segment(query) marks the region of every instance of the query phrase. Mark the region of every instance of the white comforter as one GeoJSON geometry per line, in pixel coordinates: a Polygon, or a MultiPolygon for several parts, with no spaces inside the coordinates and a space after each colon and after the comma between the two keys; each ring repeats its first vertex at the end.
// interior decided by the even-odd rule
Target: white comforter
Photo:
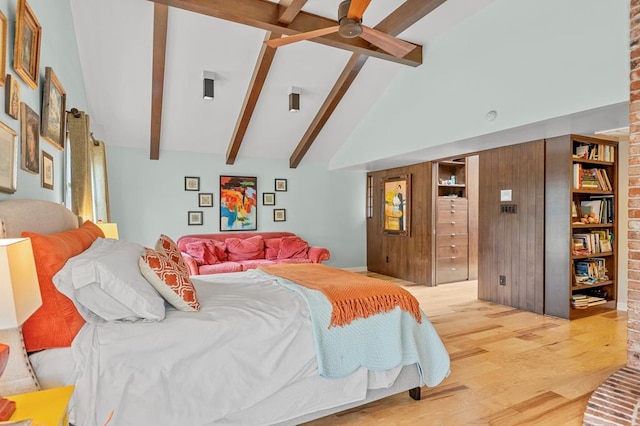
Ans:
{"type": "MultiPolygon", "coordinates": [[[[308,311],[304,301],[296,294],[267,280],[240,281],[244,274],[219,274],[194,280],[202,310],[196,313],[183,312],[168,308],[165,320],[157,322],[86,324],[73,342],[76,390],[73,403],[76,426],[103,425],[113,410],[111,425],[203,425],[225,422],[225,418],[261,402],[285,387],[309,377],[318,375],[308,311]]],[[[352,401],[362,399],[367,388],[367,373],[363,371],[352,376],[346,388],[352,401]]],[[[334,404],[345,403],[344,390],[334,404]]]]}

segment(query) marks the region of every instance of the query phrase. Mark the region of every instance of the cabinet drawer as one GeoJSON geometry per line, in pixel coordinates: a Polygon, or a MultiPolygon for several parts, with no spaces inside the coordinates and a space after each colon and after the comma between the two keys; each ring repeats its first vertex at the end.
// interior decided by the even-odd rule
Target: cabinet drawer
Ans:
{"type": "Polygon", "coordinates": [[[468,205],[468,202],[466,198],[438,198],[437,203],[438,210],[443,209],[447,209],[453,207],[461,209],[466,209],[468,205]]]}
{"type": "Polygon", "coordinates": [[[439,210],[437,213],[437,224],[454,222],[459,223],[467,223],[468,219],[468,214],[466,209],[464,210],[456,209],[458,210],[451,209],[449,210],[439,210]]]}
{"type": "Polygon", "coordinates": [[[465,259],[465,264],[441,264],[440,260],[438,261],[437,272],[437,283],[442,283],[458,281],[463,281],[468,279],[468,266],[465,259]]]}
{"type": "Polygon", "coordinates": [[[467,234],[467,221],[461,222],[453,221],[453,220],[449,222],[438,223],[436,227],[436,233],[439,237],[441,235],[460,234],[467,234]]]}
{"type": "Polygon", "coordinates": [[[439,246],[437,249],[437,256],[438,260],[453,257],[458,258],[465,257],[465,264],[468,256],[468,244],[459,245],[455,245],[451,244],[453,245],[439,246]]]}
{"type": "Polygon", "coordinates": [[[442,234],[438,233],[436,241],[437,248],[438,247],[456,245],[468,245],[468,234],[464,233],[458,233],[442,234]]]}

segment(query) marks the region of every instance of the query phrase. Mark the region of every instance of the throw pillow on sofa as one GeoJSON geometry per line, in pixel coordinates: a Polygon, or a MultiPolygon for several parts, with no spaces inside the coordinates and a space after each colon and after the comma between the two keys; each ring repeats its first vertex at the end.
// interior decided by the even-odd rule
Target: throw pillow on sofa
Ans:
{"type": "Polygon", "coordinates": [[[282,238],[270,238],[264,239],[265,249],[265,260],[276,260],[278,257],[278,255],[282,238]]]}
{"type": "Polygon", "coordinates": [[[234,238],[228,238],[224,241],[227,247],[228,259],[232,261],[250,260],[257,259],[264,259],[265,256],[264,251],[264,241],[261,235],[257,235],[246,239],[234,238]]]}
{"type": "Polygon", "coordinates": [[[213,265],[221,262],[216,255],[216,248],[212,241],[197,241],[186,244],[186,253],[192,257],[196,262],[198,266],[205,265],[213,265]]]}
{"type": "Polygon", "coordinates": [[[289,237],[283,237],[280,243],[277,259],[303,259],[307,258],[308,247],[308,243],[299,237],[295,236],[289,237]]]}

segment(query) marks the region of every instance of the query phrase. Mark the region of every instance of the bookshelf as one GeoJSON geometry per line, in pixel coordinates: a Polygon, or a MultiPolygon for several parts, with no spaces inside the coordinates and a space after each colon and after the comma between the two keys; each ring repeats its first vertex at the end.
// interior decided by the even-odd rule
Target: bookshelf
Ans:
{"type": "Polygon", "coordinates": [[[466,167],[466,158],[461,158],[438,161],[434,165],[434,180],[437,186],[436,197],[436,229],[435,240],[436,256],[435,283],[439,284],[467,280],[469,276],[469,205],[467,196],[466,167]]]}
{"type": "Polygon", "coordinates": [[[545,225],[545,313],[567,319],[575,319],[609,310],[615,310],[617,299],[617,200],[617,163],[618,149],[617,142],[586,136],[571,135],[546,140],[545,225]]]}

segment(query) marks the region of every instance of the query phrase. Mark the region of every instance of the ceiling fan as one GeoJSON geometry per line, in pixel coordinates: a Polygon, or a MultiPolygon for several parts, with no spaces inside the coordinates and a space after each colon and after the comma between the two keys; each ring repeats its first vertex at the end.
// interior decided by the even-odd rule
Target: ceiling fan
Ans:
{"type": "Polygon", "coordinates": [[[359,37],[397,57],[403,57],[408,53],[413,50],[416,46],[385,33],[366,26],[362,25],[362,16],[372,0],[343,0],[338,7],[338,21],[339,25],[320,29],[293,35],[265,41],[268,46],[275,48],[303,40],[307,40],[336,32],[343,37],[348,38],[352,38],[359,37]]]}

